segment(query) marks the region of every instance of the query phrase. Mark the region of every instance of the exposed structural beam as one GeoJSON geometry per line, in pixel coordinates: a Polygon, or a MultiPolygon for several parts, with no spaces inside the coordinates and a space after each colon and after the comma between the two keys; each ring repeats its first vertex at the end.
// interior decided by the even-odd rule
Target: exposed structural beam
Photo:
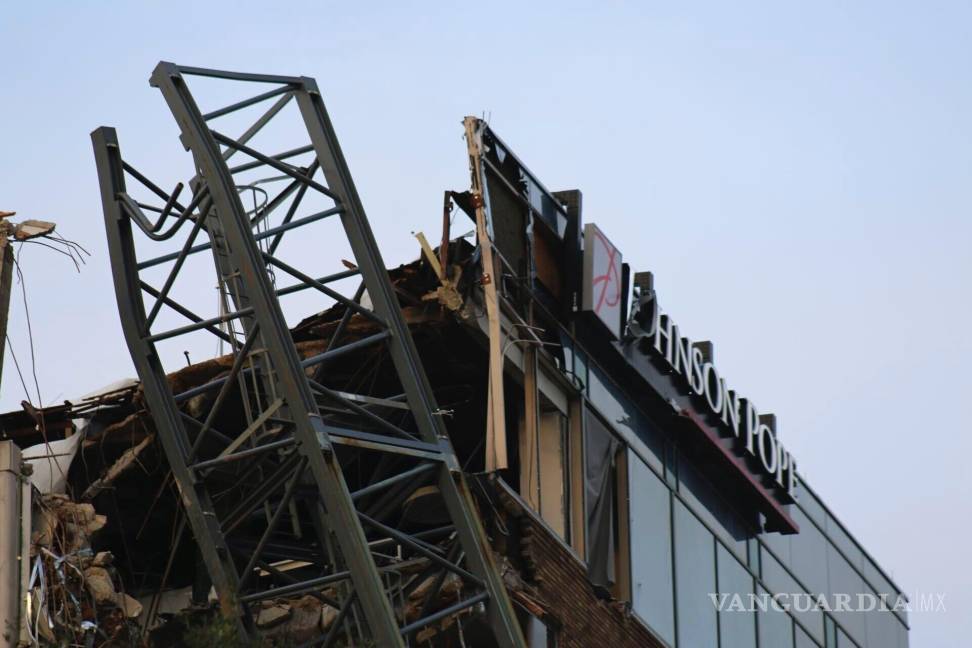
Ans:
{"type": "Polygon", "coordinates": [[[114,130],[104,127],[93,132],[117,300],[125,335],[194,538],[224,614],[243,635],[255,635],[258,601],[311,593],[339,609],[338,619],[314,644],[332,645],[343,636],[348,643],[403,647],[411,634],[454,614],[484,613],[495,645],[510,648],[525,645],[511,605],[402,312],[315,81],[305,77],[255,75],[187,67],[162,62],[151,75],[181,130],[181,142],[193,157],[192,177],[168,194],[123,159],[114,130]],[[168,380],[159,343],[172,343],[190,336],[212,336],[230,347],[228,371],[180,394],[168,380]],[[302,356],[293,340],[279,299],[304,290],[344,311],[320,352],[302,356]],[[414,560],[459,576],[464,584],[462,601],[440,603],[441,578],[416,620],[395,605],[411,582],[392,587],[388,573],[404,574],[414,560]],[[186,282],[188,256],[210,251],[222,302],[215,313],[186,308],[183,293],[199,283],[198,271],[186,282]],[[203,111],[188,85],[195,75],[232,83],[267,84],[241,101],[203,111]],[[328,368],[351,353],[365,348],[383,363],[379,381],[350,386],[335,382],[328,368]],[[329,261],[318,255],[283,260],[295,235],[298,241],[342,241],[354,255],[342,268],[319,268],[329,261]],[[434,498],[428,506],[448,512],[448,524],[411,518],[397,507],[410,493],[434,498]],[[287,118],[291,123],[270,132],[299,133],[298,142],[257,143],[256,132],[287,118]],[[281,179],[288,184],[246,210],[240,193],[281,179]],[[228,115],[255,119],[238,139],[213,125],[228,115]],[[282,557],[304,565],[286,573],[267,567],[282,557]],[[140,274],[161,269],[165,282],[156,290],[140,274]],[[178,201],[184,185],[193,193],[185,208],[178,201]],[[309,227],[330,229],[309,236],[292,233],[309,227]],[[285,277],[294,283],[278,288],[277,279],[285,277]],[[446,538],[437,546],[423,539],[446,538]],[[161,214],[153,222],[144,212],[161,214]],[[292,101],[298,110],[282,110],[292,101]]]}
{"type": "Polygon", "coordinates": [[[481,121],[474,117],[467,116],[464,121],[471,176],[471,197],[474,205],[477,237],[481,251],[482,269],[481,281],[484,291],[488,324],[489,350],[489,383],[485,464],[487,473],[508,467],[506,442],[503,376],[503,342],[500,321],[500,308],[496,283],[500,274],[495,271],[494,253],[487,208],[488,197],[485,191],[481,121]]]}

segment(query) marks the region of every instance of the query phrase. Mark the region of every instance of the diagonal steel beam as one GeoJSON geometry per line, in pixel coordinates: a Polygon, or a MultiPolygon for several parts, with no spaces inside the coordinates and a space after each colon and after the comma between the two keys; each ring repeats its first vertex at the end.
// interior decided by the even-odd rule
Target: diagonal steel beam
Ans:
{"type": "Polygon", "coordinates": [[[217,526],[215,509],[207,492],[197,487],[198,483],[186,463],[189,449],[189,443],[155,346],[142,335],[146,315],[140,293],[130,219],[126,215],[118,198],[125,190],[125,182],[117,136],[113,128],[101,127],[91,134],[101,189],[109,251],[112,262],[113,279],[122,327],[157,429],[174,476],[178,480],[186,514],[197,538],[205,538],[198,542],[216,590],[230,593],[219,600],[223,614],[234,621],[241,632],[246,631],[245,623],[237,611],[236,591],[238,583],[233,561],[217,526]]]}
{"type": "Polygon", "coordinates": [[[436,415],[438,408],[405,321],[346,162],[315,80],[304,76],[295,97],[328,185],[345,208],[341,220],[376,312],[388,325],[392,333],[389,343],[390,354],[400,376],[419,431],[426,441],[439,444],[446,461],[440,467],[438,485],[449,513],[454,522],[471,571],[484,581],[488,594],[487,614],[498,644],[506,648],[512,648],[525,645],[514,611],[499,573],[492,559],[485,533],[476,513],[475,506],[441,419],[436,415]]]}

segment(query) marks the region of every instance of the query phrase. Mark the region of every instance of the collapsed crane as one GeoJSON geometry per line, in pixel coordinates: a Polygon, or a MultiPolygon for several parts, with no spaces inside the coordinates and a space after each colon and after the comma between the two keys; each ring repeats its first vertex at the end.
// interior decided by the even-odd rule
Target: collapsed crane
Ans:
{"type": "Polygon", "coordinates": [[[104,126],[92,132],[116,294],[124,334],[185,512],[177,533],[192,532],[208,580],[200,590],[215,589],[221,611],[241,636],[254,635],[260,602],[271,598],[312,595],[339,612],[325,634],[306,645],[358,645],[403,646],[428,624],[463,611],[483,617],[492,636],[487,643],[508,648],[525,644],[451,444],[315,81],[311,78],[226,72],[161,63],[151,75],[180,129],[181,142],[194,159],[188,197],[182,199],[183,183],[168,193],[122,157],[115,130],[104,126]],[[231,350],[229,374],[180,392],[168,381],[160,346],[206,332],[231,350]],[[312,289],[346,310],[325,348],[312,356],[301,355],[291,336],[278,299],[312,289]],[[380,382],[351,394],[328,385],[328,362],[371,345],[385,350],[392,368],[380,382]],[[346,242],[353,259],[325,274],[281,257],[283,242],[309,238],[346,242]],[[200,78],[223,85],[270,89],[203,113],[188,86],[200,78]],[[221,298],[214,314],[201,312],[190,296],[199,286],[198,253],[211,251],[221,298]],[[394,602],[431,575],[432,586],[417,620],[406,620],[394,602]],[[380,330],[364,339],[341,343],[350,318],[363,316],[380,330]],[[435,610],[432,603],[448,579],[461,582],[461,596],[453,605],[435,610]],[[220,120],[248,125],[234,138],[212,125],[220,120]],[[241,194],[263,195],[263,202],[246,209],[241,194]],[[402,571],[419,565],[421,578],[402,579],[402,571]],[[401,514],[399,504],[407,498],[416,503],[410,515],[401,514]],[[301,140],[284,149],[279,140],[296,132],[301,140]],[[263,187],[284,184],[274,195],[263,187]],[[242,116],[264,107],[252,120],[242,116]]]}

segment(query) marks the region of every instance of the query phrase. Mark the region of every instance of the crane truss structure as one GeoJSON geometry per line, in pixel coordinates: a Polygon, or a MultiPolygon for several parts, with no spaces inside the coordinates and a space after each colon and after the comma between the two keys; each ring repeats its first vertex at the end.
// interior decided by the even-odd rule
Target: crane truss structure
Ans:
{"type": "MultiPolygon", "coordinates": [[[[114,128],[102,127],[92,133],[117,301],[124,334],[184,509],[183,527],[190,529],[222,612],[242,635],[254,635],[262,602],[311,595],[337,611],[332,624],[307,645],[408,646],[418,632],[451,615],[480,619],[492,635],[487,643],[508,648],[525,645],[512,606],[492,560],[484,531],[319,91],[312,78],[227,72],[160,63],[151,76],[179,127],[181,144],[193,159],[192,177],[168,193],[122,157],[114,128]],[[295,343],[279,301],[283,296],[312,294],[345,310],[327,341],[312,353],[295,343]],[[228,352],[219,359],[221,370],[200,386],[183,390],[167,374],[161,345],[178,348],[188,336],[208,336],[228,352]],[[329,383],[329,362],[372,347],[376,363],[386,363],[380,380],[351,392],[329,383]],[[282,257],[289,241],[303,249],[344,244],[354,258],[335,268],[310,268],[282,257]],[[212,253],[219,296],[208,313],[195,304],[207,279],[194,265],[204,251],[212,253]],[[242,88],[246,97],[203,113],[188,85],[203,84],[224,102],[242,88]],[[435,523],[403,515],[401,503],[421,491],[427,509],[443,518],[435,523]],[[408,617],[402,604],[424,582],[418,613],[408,617]],[[366,323],[375,332],[354,337],[347,334],[354,322],[366,323]],[[458,593],[444,607],[439,593],[448,582],[458,593]]],[[[319,253],[303,265],[325,266],[327,260],[319,253]]]]}

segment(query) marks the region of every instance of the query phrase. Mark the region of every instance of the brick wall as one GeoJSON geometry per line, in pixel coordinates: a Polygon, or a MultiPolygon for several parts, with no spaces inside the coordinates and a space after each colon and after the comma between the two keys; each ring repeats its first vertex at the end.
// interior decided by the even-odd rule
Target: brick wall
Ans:
{"type": "MultiPolygon", "coordinates": [[[[543,620],[556,631],[559,648],[665,648],[631,612],[626,604],[617,600],[600,598],[588,579],[585,566],[562,540],[542,522],[512,490],[501,481],[492,479],[489,488],[505,518],[504,525],[508,533],[496,546],[497,551],[506,557],[516,569],[518,579],[506,578],[515,599],[528,603],[532,600],[544,611],[543,620]]],[[[484,520],[489,525],[488,514],[484,520]]]]}

